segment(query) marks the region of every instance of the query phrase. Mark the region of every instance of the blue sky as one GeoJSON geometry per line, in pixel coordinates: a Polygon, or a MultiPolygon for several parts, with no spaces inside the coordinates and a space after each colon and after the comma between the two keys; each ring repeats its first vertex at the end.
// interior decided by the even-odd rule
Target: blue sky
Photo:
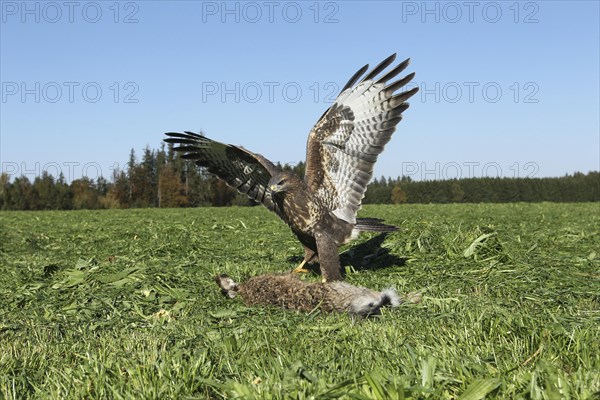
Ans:
{"type": "Polygon", "coordinates": [[[0,170],[31,178],[45,170],[54,175],[61,170],[69,180],[85,175],[110,177],[114,167],[124,167],[131,148],[159,147],[165,131],[202,130],[212,139],[244,146],[275,161],[294,162],[304,159],[307,133],[349,77],[365,63],[374,65],[393,52],[413,60],[408,70],[417,72],[415,83],[422,87],[375,168],[376,176],[408,175],[417,180],[478,176],[554,176],[600,169],[599,80],[599,5],[598,1],[468,2],[337,2],[289,2],[267,1],[247,2],[195,1],[69,2],[1,1],[1,37],[0,170]]]}

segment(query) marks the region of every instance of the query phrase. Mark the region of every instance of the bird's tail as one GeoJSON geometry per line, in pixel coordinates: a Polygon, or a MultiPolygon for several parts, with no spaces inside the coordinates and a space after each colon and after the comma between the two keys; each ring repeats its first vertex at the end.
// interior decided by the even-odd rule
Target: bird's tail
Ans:
{"type": "Polygon", "coordinates": [[[393,232],[398,230],[398,227],[391,225],[384,224],[382,219],[372,218],[358,218],[356,223],[355,228],[361,231],[382,232],[393,232]]]}
{"type": "Polygon", "coordinates": [[[220,274],[215,277],[216,282],[221,289],[221,293],[231,298],[235,298],[238,293],[239,288],[237,283],[226,274],[220,274]]]}

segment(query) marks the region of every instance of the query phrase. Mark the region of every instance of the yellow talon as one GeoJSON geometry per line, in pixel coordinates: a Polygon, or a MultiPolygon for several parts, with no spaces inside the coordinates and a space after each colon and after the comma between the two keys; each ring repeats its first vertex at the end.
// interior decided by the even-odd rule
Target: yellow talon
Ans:
{"type": "Polygon", "coordinates": [[[306,260],[303,260],[300,265],[293,270],[293,273],[307,273],[310,271],[306,269],[304,267],[305,263],[306,265],[306,260]]]}

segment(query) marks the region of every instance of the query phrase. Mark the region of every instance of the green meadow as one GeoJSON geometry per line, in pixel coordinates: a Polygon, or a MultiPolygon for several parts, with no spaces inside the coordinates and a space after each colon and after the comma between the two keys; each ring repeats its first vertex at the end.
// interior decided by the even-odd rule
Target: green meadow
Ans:
{"type": "MultiPolygon", "coordinates": [[[[427,399],[600,399],[600,203],[567,204],[537,203],[533,204],[486,204],[367,206],[360,216],[379,217],[402,228],[386,237],[367,233],[341,250],[348,282],[376,289],[394,287],[401,295],[416,291],[422,293],[422,302],[383,310],[381,316],[360,321],[344,314],[302,313],[271,307],[246,307],[241,300],[222,297],[212,277],[221,272],[240,280],[267,272],[290,270],[300,262],[303,250],[286,225],[262,207],[242,208],[153,209],[78,211],[0,212],[0,398],[107,399],[203,399],[207,398],[280,399],[427,399]]],[[[313,272],[302,279],[319,280],[313,272]]]]}

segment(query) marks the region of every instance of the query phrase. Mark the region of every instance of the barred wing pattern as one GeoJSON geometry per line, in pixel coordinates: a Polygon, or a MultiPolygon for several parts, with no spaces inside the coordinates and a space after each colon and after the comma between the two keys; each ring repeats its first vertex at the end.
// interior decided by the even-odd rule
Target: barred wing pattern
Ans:
{"type": "Polygon", "coordinates": [[[402,113],[410,105],[405,101],[417,92],[418,88],[395,94],[393,93],[403,87],[413,79],[414,73],[387,84],[408,66],[409,59],[405,60],[376,80],[377,76],[395,61],[395,54],[383,61],[370,72],[355,86],[356,81],[368,70],[368,65],[359,70],[344,87],[334,103],[323,115],[310,132],[307,144],[306,173],[305,180],[309,188],[335,216],[352,224],[356,223],[356,214],[360,207],[367,185],[372,177],[374,164],[395,130],[396,126],[402,118],[402,113]]]}
{"type": "Polygon", "coordinates": [[[281,212],[272,200],[268,187],[269,180],[276,170],[275,166],[268,160],[261,155],[253,153],[241,147],[216,142],[201,135],[186,131],[185,133],[179,133],[173,132],[165,133],[169,138],[165,139],[166,142],[181,145],[172,149],[184,153],[181,158],[194,160],[196,165],[207,168],[208,172],[215,175],[227,184],[252,199],[261,203],[270,210],[281,216],[281,212]]]}

